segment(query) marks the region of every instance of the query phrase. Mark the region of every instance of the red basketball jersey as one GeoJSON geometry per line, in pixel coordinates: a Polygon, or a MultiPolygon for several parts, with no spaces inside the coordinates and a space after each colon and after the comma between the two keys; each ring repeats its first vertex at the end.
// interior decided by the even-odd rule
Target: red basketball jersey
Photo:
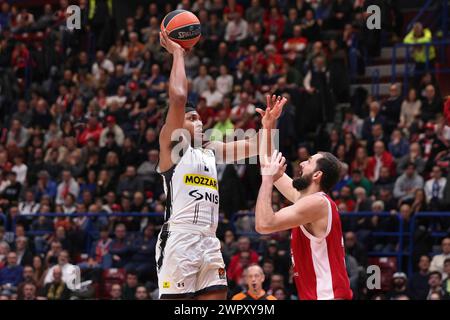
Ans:
{"type": "Polygon", "coordinates": [[[353,295],[349,282],[345,262],[345,253],[340,219],[336,204],[327,194],[321,193],[327,200],[328,204],[328,220],[326,233],[323,238],[318,238],[312,235],[302,226],[292,229],[291,238],[291,252],[294,271],[294,277],[300,300],[319,300],[342,299],[351,300],[353,295]]]}

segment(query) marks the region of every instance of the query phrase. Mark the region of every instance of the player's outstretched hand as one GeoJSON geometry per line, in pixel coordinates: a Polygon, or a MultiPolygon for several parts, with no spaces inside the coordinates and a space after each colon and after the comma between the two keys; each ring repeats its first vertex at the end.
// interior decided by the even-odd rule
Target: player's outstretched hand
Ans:
{"type": "Polygon", "coordinates": [[[266,154],[264,157],[264,161],[261,164],[261,175],[263,176],[272,177],[275,181],[283,175],[285,171],[287,166],[285,157],[282,156],[282,153],[275,150],[269,160],[266,154]]]}
{"type": "Polygon", "coordinates": [[[284,97],[273,95],[267,95],[266,98],[267,105],[265,110],[259,109],[261,108],[256,108],[256,112],[258,112],[262,117],[262,123],[264,128],[270,128],[274,126],[276,121],[280,116],[283,108],[287,101],[288,100],[284,97]]]}
{"type": "Polygon", "coordinates": [[[170,54],[174,54],[175,51],[179,50],[185,54],[185,50],[177,43],[169,38],[168,34],[166,30],[160,32],[160,42],[161,46],[165,48],[170,54]]]}

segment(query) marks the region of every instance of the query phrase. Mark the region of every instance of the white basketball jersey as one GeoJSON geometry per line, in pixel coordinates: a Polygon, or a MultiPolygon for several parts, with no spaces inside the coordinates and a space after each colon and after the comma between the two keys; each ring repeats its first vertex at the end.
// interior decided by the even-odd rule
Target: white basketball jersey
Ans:
{"type": "Polygon", "coordinates": [[[161,173],[164,181],[164,188],[167,198],[165,217],[165,221],[178,226],[205,229],[215,233],[218,224],[219,198],[216,164],[216,159],[212,150],[201,148],[194,148],[189,145],[179,162],[166,172],[161,173]]]}

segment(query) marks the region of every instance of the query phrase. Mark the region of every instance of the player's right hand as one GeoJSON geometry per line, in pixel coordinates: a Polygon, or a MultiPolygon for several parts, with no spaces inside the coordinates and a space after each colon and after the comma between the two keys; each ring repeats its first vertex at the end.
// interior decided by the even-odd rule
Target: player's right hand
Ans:
{"type": "Polygon", "coordinates": [[[261,175],[264,176],[271,176],[275,182],[277,180],[285,173],[286,167],[287,166],[285,157],[282,156],[282,153],[275,150],[272,155],[270,159],[265,154],[264,159],[264,160],[261,164],[261,175]]]}
{"type": "Polygon", "coordinates": [[[184,54],[185,52],[185,50],[177,43],[169,38],[168,34],[166,30],[159,32],[160,36],[160,42],[161,46],[165,48],[170,54],[174,54],[174,52],[179,50],[180,51],[184,54]]]}

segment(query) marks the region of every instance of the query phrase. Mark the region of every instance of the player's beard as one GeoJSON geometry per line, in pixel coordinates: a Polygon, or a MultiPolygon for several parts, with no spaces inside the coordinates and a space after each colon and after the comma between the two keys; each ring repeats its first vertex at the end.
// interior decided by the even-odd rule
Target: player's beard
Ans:
{"type": "Polygon", "coordinates": [[[303,173],[301,173],[299,178],[294,179],[292,183],[293,187],[299,191],[302,191],[307,189],[312,183],[312,179],[313,173],[307,174],[308,175],[303,175],[303,173]]]}

